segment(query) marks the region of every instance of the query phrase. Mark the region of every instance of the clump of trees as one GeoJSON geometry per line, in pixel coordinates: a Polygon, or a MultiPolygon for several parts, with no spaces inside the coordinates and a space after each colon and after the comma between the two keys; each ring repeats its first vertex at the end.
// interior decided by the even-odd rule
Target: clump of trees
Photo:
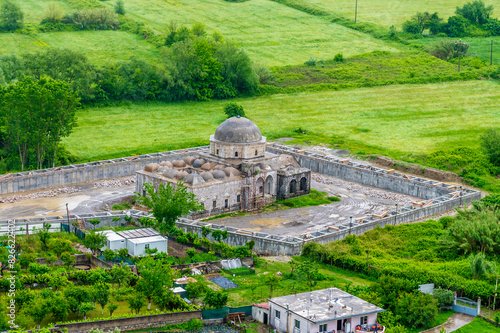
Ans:
{"type": "Polygon", "coordinates": [[[403,23],[403,31],[412,34],[421,34],[427,29],[431,35],[440,35],[454,37],[469,37],[496,36],[500,35],[500,22],[497,18],[492,18],[493,6],[487,5],[481,0],[475,0],[465,4],[461,7],[457,7],[455,11],[455,15],[448,18],[447,22],[440,18],[437,12],[432,14],[425,12],[419,12],[409,20],[403,23]]]}
{"type": "Polygon", "coordinates": [[[0,9],[0,31],[11,31],[23,28],[23,23],[24,15],[21,9],[17,4],[10,0],[5,0],[2,5],[0,9]]]}
{"type": "Polygon", "coordinates": [[[245,113],[243,107],[240,105],[234,102],[229,102],[231,103],[227,103],[224,107],[224,112],[228,118],[240,116],[241,117],[245,117],[245,113]]]}

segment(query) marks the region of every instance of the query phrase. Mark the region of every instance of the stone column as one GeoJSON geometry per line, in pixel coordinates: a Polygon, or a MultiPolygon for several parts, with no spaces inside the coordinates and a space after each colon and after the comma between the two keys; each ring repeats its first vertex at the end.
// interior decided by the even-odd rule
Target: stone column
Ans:
{"type": "Polygon", "coordinates": [[[482,299],[478,298],[477,305],[477,313],[478,317],[480,315],[481,307],[481,300],[482,299]]]}

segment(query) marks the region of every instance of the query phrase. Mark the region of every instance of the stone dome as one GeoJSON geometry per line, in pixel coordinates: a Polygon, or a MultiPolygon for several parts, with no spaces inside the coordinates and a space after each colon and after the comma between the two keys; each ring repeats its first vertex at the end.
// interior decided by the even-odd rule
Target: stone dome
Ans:
{"type": "Polygon", "coordinates": [[[181,180],[185,178],[183,177],[185,177],[189,174],[185,171],[181,171],[177,173],[175,177],[175,178],[181,180]]]}
{"type": "Polygon", "coordinates": [[[163,174],[164,177],[170,178],[172,179],[176,177],[176,175],[180,172],[174,169],[169,169],[163,172],[163,174]]]}
{"type": "Polygon", "coordinates": [[[172,168],[173,166],[171,162],[169,161],[164,161],[160,163],[161,166],[165,166],[169,168],[172,168]]]}
{"type": "Polygon", "coordinates": [[[172,163],[174,167],[178,168],[182,168],[186,167],[186,163],[182,160],[174,160],[172,163]]]}
{"type": "Polygon", "coordinates": [[[228,178],[237,177],[241,175],[240,171],[233,167],[228,167],[223,170],[228,178]]]}
{"type": "Polygon", "coordinates": [[[190,185],[197,185],[205,182],[204,177],[203,179],[200,175],[192,173],[193,174],[188,174],[188,175],[184,177],[184,182],[190,185]]]}
{"type": "Polygon", "coordinates": [[[205,171],[206,172],[202,172],[200,175],[206,182],[214,180],[214,179],[213,175],[209,172],[205,171]]]}
{"type": "Polygon", "coordinates": [[[159,164],[155,163],[152,163],[145,165],[144,170],[148,172],[155,172],[160,166],[159,164]]]}
{"type": "Polygon", "coordinates": [[[215,179],[225,179],[226,177],[226,173],[225,175],[224,171],[220,170],[213,170],[215,171],[211,171],[211,173],[215,179]]]}
{"type": "Polygon", "coordinates": [[[196,159],[193,163],[193,167],[196,168],[201,168],[202,165],[206,163],[206,160],[202,159],[196,159]]]}
{"type": "Polygon", "coordinates": [[[251,143],[258,142],[262,139],[262,135],[259,129],[253,122],[246,118],[242,117],[231,117],[218,126],[215,133],[214,138],[215,139],[222,142],[237,143],[251,143]]]}
{"type": "Polygon", "coordinates": [[[188,157],[184,157],[183,160],[187,165],[192,165],[193,163],[196,159],[195,157],[191,156],[186,156],[188,157]]]}

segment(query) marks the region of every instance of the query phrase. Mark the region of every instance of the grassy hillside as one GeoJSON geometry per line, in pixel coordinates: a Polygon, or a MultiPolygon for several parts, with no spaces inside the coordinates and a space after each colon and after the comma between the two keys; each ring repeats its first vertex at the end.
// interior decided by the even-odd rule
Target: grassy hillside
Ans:
{"type": "MultiPolygon", "coordinates": [[[[143,22],[162,34],[167,30],[166,25],[173,20],[181,24],[190,25],[195,22],[204,23],[210,31],[216,30],[222,33],[224,37],[235,41],[247,51],[253,60],[269,65],[303,64],[311,56],[323,59],[331,59],[336,53],[343,53],[344,57],[376,50],[397,51],[397,47],[358,32],[268,0],[253,0],[240,3],[234,3],[222,0],[124,0],[127,15],[138,21],[143,22]]],[[[115,2],[105,0],[104,4],[112,6],[115,2]]]]}
{"type": "MultiPolygon", "coordinates": [[[[299,128],[308,132],[301,140],[343,143],[359,151],[377,152],[396,157],[410,153],[427,153],[456,146],[477,146],[479,134],[486,128],[500,125],[500,112],[498,105],[500,90],[497,83],[489,81],[469,81],[422,85],[399,85],[351,90],[315,92],[269,96],[235,100],[245,107],[247,116],[255,122],[266,136],[273,138],[284,136],[296,136],[299,128]]],[[[162,151],[184,147],[207,144],[209,136],[224,119],[222,109],[226,101],[136,105],[102,108],[89,108],[79,112],[78,126],[72,135],[64,141],[70,151],[84,161],[162,151]]]]}
{"type": "Polygon", "coordinates": [[[139,57],[151,62],[155,62],[160,53],[159,49],[139,36],[130,33],[118,31],[77,31],[75,32],[62,32],[40,33],[34,36],[15,34],[0,34],[0,54],[18,54],[39,51],[49,48],[66,48],[84,53],[88,57],[90,61],[98,64],[102,64],[109,60],[127,60],[134,56],[139,57]]]}
{"type": "MultiPolygon", "coordinates": [[[[364,0],[358,2],[358,22],[366,22],[373,23],[387,27],[394,25],[400,30],[403,22],[409,19],[418,12],[438,12],[441,17],[447,18],[453,15],[457,6],[461,6],[466,3],[472,1],[466,0],[449,0],[445,1],[423,0],[416,1],[412,0],[387,0],[383,1],[377,0],[364,0]]],[[[347,18],[354,19],[355,11],[355,1],[351,0],[340,0],[336,1],[320,0],[302,0],[329,11],[337,13],[347,18]]],[[[488,5],[493,5],[496,9],[493,16],[498,18],[500,11],[500,0],[488,0],[484,2],[488,5]]]]}

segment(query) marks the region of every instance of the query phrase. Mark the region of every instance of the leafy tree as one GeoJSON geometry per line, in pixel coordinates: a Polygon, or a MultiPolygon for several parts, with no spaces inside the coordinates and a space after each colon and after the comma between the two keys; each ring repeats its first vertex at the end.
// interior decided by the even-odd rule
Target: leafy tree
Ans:
{"type": "Polygon", "coordinates": [[[43,320],[49,313],[50,308],[49,304],[50,300],[46,300],[38,298],[36,298],[31,302],[30,302],[29,306],[25,307],[24,312],[31,317],[38,327],[40,329],[40,325],[43,320]]]}
{"type": "Polygon", "coordinates": [[[471,254],[468,258],[471,271],[474,279],[478,279],[483,276],[489,274],[493,273],[495,271],[494,266],[493,264],[486,260],[484,253],[480,252],[475,255],[471,254]]]}
{"type": "Polygon", "coordinates": [[[95,292],[96,300],[101,306],[102,314],[102,316],[104,312],[104,308],[108,303],[110,294],[109,285],[105,283],[99,283],[93,287],[95,292]]]}
{"type": "Polygon", "coordinates": [[[144,307],[145,301],[143,295],[139,293],[136,293],[136,294],[129,297],[128,299],[129,307],[132,313],[134,310],[138,315],[143,305],[144,307]]]}
{"type": "Polygon", "coordinates": [[[414,293],[404,293],[397,298],[395,312],[401,316],[401,322],[407,326],[412,328],[425,327],[431,324],[437,316],[438,312],[437,302],[430,294],[414,293]]]}
{"type": "Polygon", "coordinates": [[[444,29],[447,35],[451,37],[460,37],[464,36],[467,29],[469,25],[469,21],[462,16],[458,15],[454,16],[450,16],[447,23],[444,27],[444,29]]]}
{"type": "Polygon", "coordinates": [[[212,237],[213,237],[215,241],[220,242],[222,238],[223,234],[222,236],[222,230],[218,229],[217,229],[212,232],[212,237]]]}
{"type": "Polygon", "coordinates": [[[473,2],[469,2],[462,7],[457,7],[455,13],[458,15],[460,15],[468,20],[472,23],[477,24],[485,24],[490,17],[493,11],[493,5],[486,6],[482,0],[474,0],[473,2]]]}
{"type": "Polygon", "coordinates": [[[424,30],[429,28],[432,24],[434,25],[442,20],[438,16],[437,12],[431,14],[427,12],[419,12],[413,16],[411,20],[403,23],[403,31],[415,34],[422,34],[424,30]]]}
{"type": "Polygon", "coordinates": [[[201,230],[202,234],[203,237],[207,237],[212,231],[212,229],[211,228],[206,226],[202,226],[201,230]]]}
{"type": "Polygon", "coordinates": [[[156,248],[146,248],[145,250],[146,254],[153,256],[154,255],[158,252],[158,249],[156,248]]]}
{"type": "Polygon", "coordinates": [[[161,183],[160,184],[157,192],[152,184],[145,183],[144,186],[148,195],[138,197],[138,202],[151,209],[154,216],[158,223],[160,231],[164,232],[173,230],[175,223],[179,217],[186,214],[202,210],[203,206],[199,204],[194,194],[187,191],[187,187],[183,186],[182,182],[178,182],[175,188],[169,183],[165,184],[161,183]]]}
{"type": "Polygon", "coordinates": [[[118,283],[118,288],[120,288],[123,284],[124,286],[128,285],[131,280],[132,280],[133,274],[130,269],[127,265],[122,264],[120,265],[114,265],[111,270],[111,281],[114,283],[118,283]]]}
{"type": "Polygon", "coordinates": [[[68,252],[65,252],[61,254],[61,259],[67,267],[71,266],[75,261],[75,257],[68,252]]]}
{"type": "Polygon", "coordinates": [[[484,134],[480,137],[481,146],[485,152],[489,159],[492,164],[500,168],[500,128],[491,128],[486,130],[484,134]]]}
{"type": "Polygon", "coordinates": [[[103,252],[103,254],[105,258],[105,260],[109,262],[113,260],[114,259],[116,255],[115,251],[114,251],[110,249],[105,249],[103,252]]]}
{"type": "Polygon", "coordinates": [[[115,13],[121,15],[125,15],[126,13],[125,6],[123,0],[118,0],[115,5],[114,10],[115,8],[115,13]]]}
{"type": "Polygon", "coordinates": [[[303,262],[298,264],[297,270],[299,274],[300,274],[305,277],[305,278],[308,282],[309,286],[309,289],[312,290],[312,287],[315,280],[318,280],[322,278],[321,273],[320,275],[318,267],[315,262],[309,261],[305,261],[303,262]]]}
{"type": "Polygon", "coordinates": [[[150,257],[146,257],[137,264],[138,272],[140,276],[139,280],[138,280],[136,289],[146,297],[148,301],[148,310],[151,310],[151,301],[153,296],[165,288],[165,286],[171,286],[173,281],[173,274],[169,265],[163,265],[161,261],[156,261],[150,257]]]}
{"type": "Polygon", "coordinates": [[[63,321],[67,318],[69,309],[69,305],[68,302],[64,296],[59,294],[53,297],[50,303],[50,311],[55,319],[58,321],[63,321]]]}
{"type": "Polygon", "coordinates": [[[85,302],[90,302],[91,300],[90,294],[87,288],[78,286],[69,286],[71,287],[65,289],[64,292],[64,296],[67,301],[68,301],[69,309],[75,314],[78,310],[78,305],[85,302]]]}
{"type": "Polygon", "coordinates": [[[433,293],[433,297],[438,301],[438,306],[441,307],[451,306],[453,303],[453,299],[454,295],[453,291],[447,289],[443,289],[439,287],[434,289],[433,293]]]}
{"type": "Polygon", "coordinates": [[[114,310],[115,312],[118,307],[118,303],[109,303],[108,306],[108,310],[110,313],[110,317],[111,315],[112,317],[114,310]]]}
{"type": "Polygon", "coordinates": [[[22,288],[18,290],[17,289],[15,296],[15,301],[17,309],[20,310],[23,308],[37,297],[37,293],[33,290],[28,288],[22,288]]]}
{"type": "Polygon", "coordinates": [[[272,298],[273,292],[274,289],[280,286],[282,281],[282,277],[278,276],[274,274],[267,274],[264,279],[264,284],[269,287],[270,291],[270,295],[269,298],[272,298]]]}
{"type": "Polygon", "coordinates": [[[191,299],[199,298],[204,295],[205,295],[208,289],[208,288],[203,281],[197,281],[195,282],[187,283],[186,290],[188,294],[191,299]]]}
{"type": "Polygon", "coordinates": [[[87,248],[91,249],[93,254],[96,255],[100,250],[106,243],[107,239],[105,235],[98,233],[87,233],[83,241],[83,246],[84,244],[87,248]]]}
{"type": "Polygon", "coordinates": [[[45,223],[42,228],[39,228],[36,232],[37,236],[39,237],[45,251],[49,250],[48,249],[47,243],[51,236],[49,230],[51,228],[51,224],[47,223],[45,223]]]}
{"type": "Polygon", "coordinates": [[[89,221],[88,222],[92,224],[94,229],[95,229],[96,225],[100,224],[102,222],[98,219],[89,219],[89,221]]]}
{"type": "Polygon", "coordinates": [[[181,299],[179,295],[175,295],[172,291],[163,289],[156,293],[153,297],[155,303],[161,311],[165,311],[175,309],[181,309],[186,308],[186,303],[181,299]]]}
{"type": "Polygon", "coordinates": [[[118,253],[120,257],[125,258],[127,257],[129,253],[128,254],[128,250],[127,248],[123,248],[119,250],[118,249],[118,253]]]}
{"type": "Polygon", "coordinates": [[[4,0],[0,12],[0,27],[7,31],[12,31],[17,29],[21,29],[23,26],[23,21],[24,15],[20,7],[15,3],[10,0],[4,0]]]}
{"type": "Polygon", "coordinates": [[[69,283],[68,277],[65,275],[53,275],[47,283],[49,287],[55,290],[58,290],[67,286],[69,283]]]}
{"type": "Polygon", "coordinates": [[[62,252],[72,252],[74,249],[72,245],[72,242],[66,239],[58,238],[51,238],[47,243],[48,249],[53,252],[58,256],[56,257],[61,257],[62,252]]]}
{"type": "Polygon", "coordinates": [[[215,291],[211,289],[208,289],[203,301],[210,308],[221,308],[226,306],[228,299],[228,294],[224,291],[215,291]]]}
{"type": "Polygon", "coordinates": [[[25,269],[28,268],[29,264],[31,263],[35,263],[37,258],[36,254],[32,253],[21,253],[23,254],[19,256],[19,263],[21,266],[21,267],[25,269]]]}
{"type": "Polygon", "coordinates": [[[401,279],[390,276],[384,276],[386,275],[380,277],[376,283],[372,285],[371,290],[378,294],[380,298],[379,306],[392,311],[397,315],[400,313],[396,311],[396,302],[400,296],[406,293],[411,293],[418,288],[415,282],[404,279],[401,279]]]}
{"type": "Polygon", "coordinates": [[[187,255],[190,259],[191,261],[193,258],[197,253],[195,249],[190,248],[186,250],[186,253],[187,255]]]}
{"type": "Polygon", "coordinates": [[[95,309],[95,305],[90,302],[84,302],[78,305],[78,311],[84,315],[84,320],[86,320],[86,316],[88,313],[89,312],[95,309]]]}
{"type": "Polygon", "coordinates": [[[227,118],[235,117],[239,116],[241,117],[245,117],[245,113],[243,107],[240,105],[234,102],[230,102],[230,103],[225,104],[224,108],[224,112],[227,116],[227,118]]]}

